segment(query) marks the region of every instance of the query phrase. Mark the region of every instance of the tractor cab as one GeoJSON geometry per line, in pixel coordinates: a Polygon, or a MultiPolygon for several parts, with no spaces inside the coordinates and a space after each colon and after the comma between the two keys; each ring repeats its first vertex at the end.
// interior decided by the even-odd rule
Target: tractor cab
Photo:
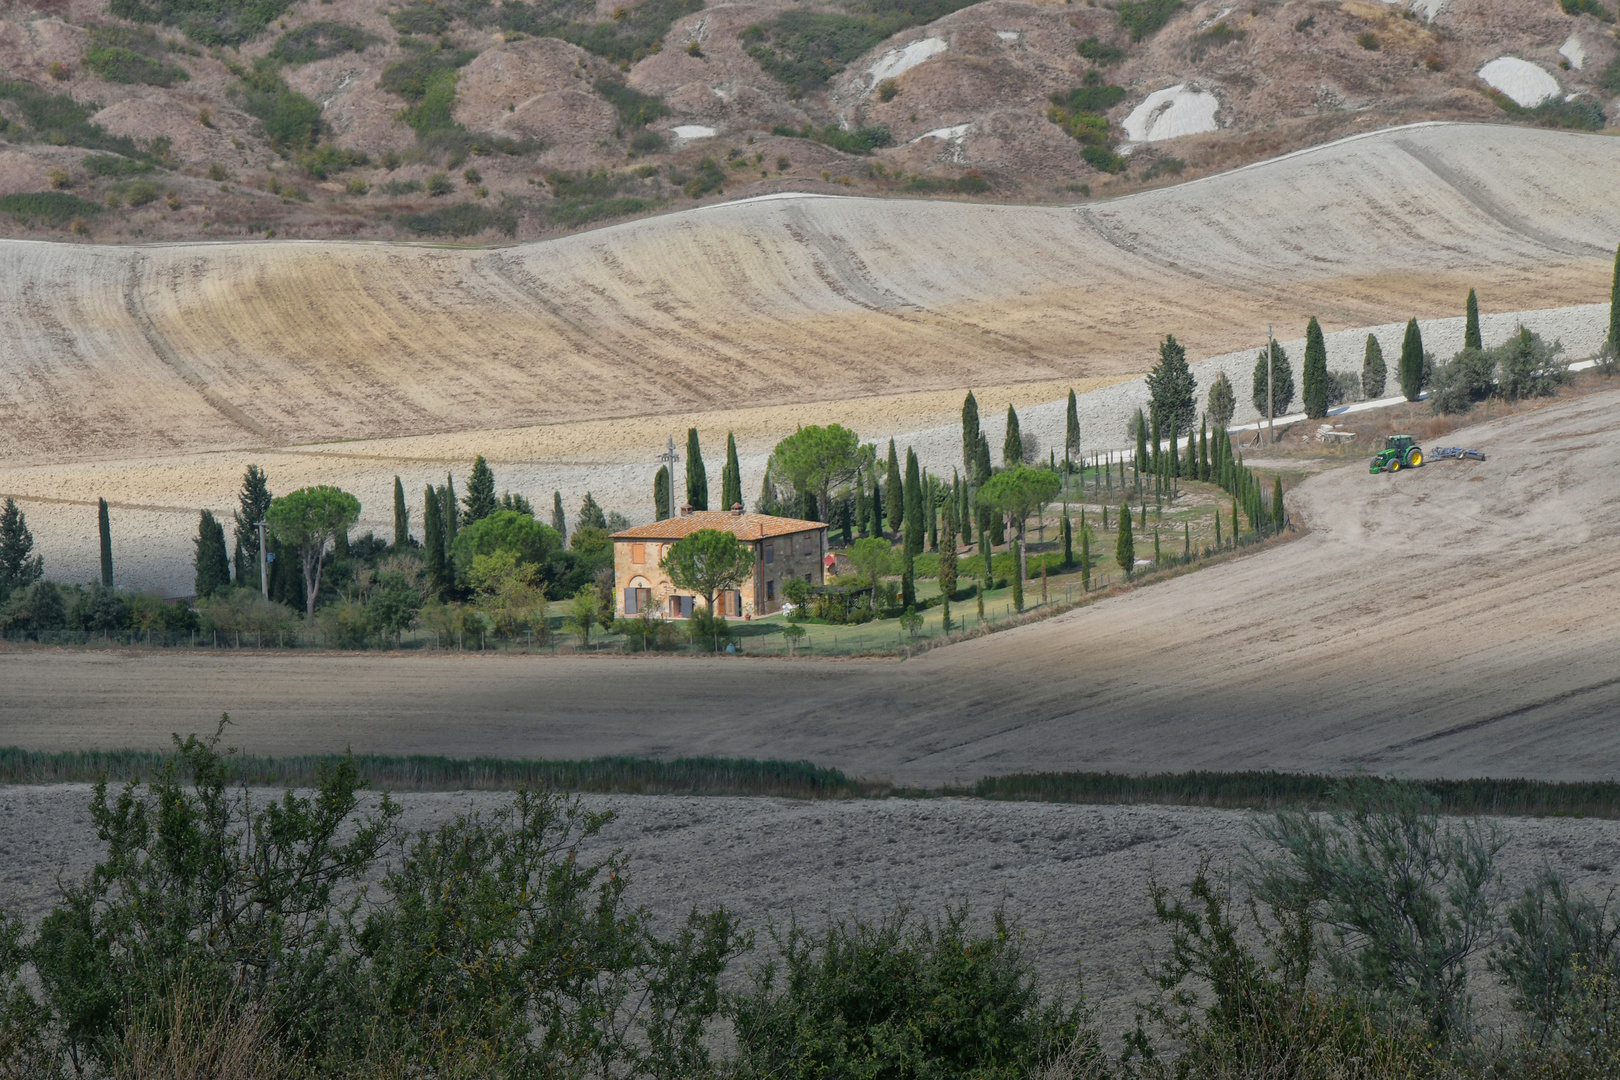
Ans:
{"type": "Polygon", "coordinates": [[[1369,472],[1374,474],[1385,471],[1396,472],[1404,468],[1413,468],[1420,467],[1424,461],[1422,449],[1417,446],[1413,437],[1409,435],[1394,435],[1387,437],[1384,449],[1379,452],[1371,462],[1369,472]]]}

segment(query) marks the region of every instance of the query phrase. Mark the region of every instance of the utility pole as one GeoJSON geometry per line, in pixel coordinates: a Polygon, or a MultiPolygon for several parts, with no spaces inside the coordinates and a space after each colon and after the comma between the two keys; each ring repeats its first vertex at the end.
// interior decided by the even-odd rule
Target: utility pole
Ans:
{"type": "Polygon", "coordinates": [[[1267,369],[1268,391],[1267,401],[1268,409],[1269,438],[1271,442],[1275,442],[1274,406],[1273,389],[1273,325],[1268,323],[1267,369]]]}
{"type": "Polygon", "coordinates": [[[270,596],[268,573],[269,554],[267,550],[265,521],[261,520],[257,524],[259,543],[259,565],[261,580],[261,588],[264,599],[269,600],[270,596]]]}

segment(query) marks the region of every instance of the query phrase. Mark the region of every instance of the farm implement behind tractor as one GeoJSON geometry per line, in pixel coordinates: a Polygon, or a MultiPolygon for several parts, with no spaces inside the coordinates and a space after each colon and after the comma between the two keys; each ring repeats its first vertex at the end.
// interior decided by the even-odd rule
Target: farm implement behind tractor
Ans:
{"type": "Polygon", "coordinates": [[[1436,447],[1433,453],[1434,459],[1446,459],[1486,461],[1486,455],[1482,452],[1471,448],[1449,447],[1436,447]]]}

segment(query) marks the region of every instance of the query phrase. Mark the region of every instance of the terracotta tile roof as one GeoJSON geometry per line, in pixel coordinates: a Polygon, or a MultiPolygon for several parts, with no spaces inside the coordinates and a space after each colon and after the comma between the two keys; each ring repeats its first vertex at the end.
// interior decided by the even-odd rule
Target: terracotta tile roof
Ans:
{"type": "Polygon", "coordinates": [[[694,511],[690,515],[673,517],[665,520],[635,527],[612,534],[612,540],[677,540],[703,529],[715,529],[732,533],[745,542],[827,528],[825,523],[750,513],[735,514],[723,511],[694,511]]]}

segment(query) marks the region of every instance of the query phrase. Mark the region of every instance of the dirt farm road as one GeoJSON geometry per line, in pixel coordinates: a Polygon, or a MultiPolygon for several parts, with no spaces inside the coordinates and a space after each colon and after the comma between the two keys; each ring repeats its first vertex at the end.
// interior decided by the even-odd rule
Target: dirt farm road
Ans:
{"type": "Polygon", "coordinates": [[[14,650],[0,652],[0,744],[39,748],[163,747],[172,731],[206,730],[222,710],[233,715],[232,743],[259,754],[333,751],[563,757],[618,753],[803,758],[861,775],[932,784],[1019,770],[1356,769],[1416,776],[1613,777],[1620,769],[1620,667],[1620,546],[1620,441],[1611,432],[1620,390],[1587,395],[1458,432],[1445,441],[1487,450],[1488,463],[1435,463],[1419,471],[1370,477],[1359,464],[1317,475],[1298,489],[1293,505],[1312,530],[1298,542],[1112,599],[1049,621],[898,662],[850,662],[351,655],[213,655],[14,650]]]}

